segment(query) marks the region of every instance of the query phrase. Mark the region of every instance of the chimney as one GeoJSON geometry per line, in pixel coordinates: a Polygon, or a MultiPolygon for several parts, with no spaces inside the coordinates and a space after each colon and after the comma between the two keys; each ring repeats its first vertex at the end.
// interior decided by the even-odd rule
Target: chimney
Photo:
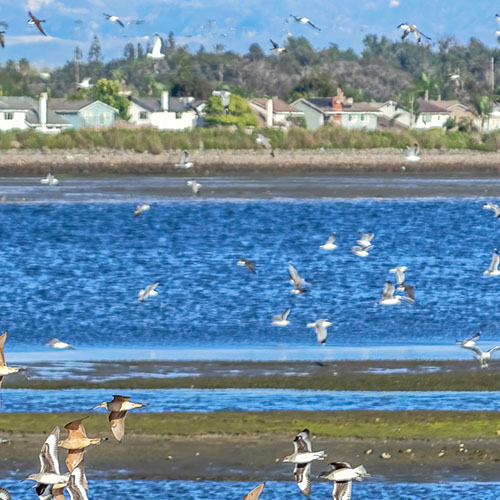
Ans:
{"type": "Polygon", "coordinates": [[[42,92],[41,94],[40,92],[39,103],[39,112],[40,122],[42,126],[42,127],[46,125],[47,121],[47,106],[48,96],[46,92],[42,92]]]}
{"type": "Polygon", "coordinates": [[[270,127],[269,128],[273,126],[273,100],[271,99],[267,99],[266,104],[266,127],[270,127]]]}
{"type": "Polygon", "coordinates": [[[162,91],[161,94],[161,110],[164,111],[168,111],[169,109],[169,92],[167,91],[162,91]]]}

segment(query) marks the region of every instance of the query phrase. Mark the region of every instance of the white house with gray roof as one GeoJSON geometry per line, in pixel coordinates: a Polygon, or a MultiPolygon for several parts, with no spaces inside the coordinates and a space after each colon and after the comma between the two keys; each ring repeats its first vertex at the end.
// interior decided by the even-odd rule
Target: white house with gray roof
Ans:
{"type": "Polygon", "coordinates": [[[147,126],[154,127],[160,130],[179,130],[192,129],[201,123],[201,113],[205,105],[205,101],[196,100],[192,97],[170,97],[168,92],[163,91],[160,98],[131,97],[128,113],[130,117],[129,122],[135,125],[147,126]]]}
{"type": "Polygon", "coordinates": [[[114,125],[118,110],[109,105],[98,100],[94,101],[86,100],[69,100],[62,98],[53,98],[48,100],[48,109],[61,117],[75,129],[86,128],[95,128],[110,127],[114,125]]]}
{"type": "Polygon", "coordinates": [[[48,109],[47,102],[48,101],[47,94],[42,92],[38,101],[30,97],[20,96],[0,96],[0,130],[4,131],[17,129],[20,130],[32,129],[45,133],[57,133],[65,129],[71,128],[71,124],[52,110],[48,109]]]}

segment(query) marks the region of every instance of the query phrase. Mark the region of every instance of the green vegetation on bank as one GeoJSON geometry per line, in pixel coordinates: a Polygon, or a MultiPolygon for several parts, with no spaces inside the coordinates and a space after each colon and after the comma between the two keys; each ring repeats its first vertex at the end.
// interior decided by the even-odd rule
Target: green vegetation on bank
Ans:
{"type": "MultiPolygon", "coordinates": [[[[202,413],[154,413],[148,414],[137,412],[127,416],[127,434],[169,436],[191,436],[213,434],[232,436],[270,434],[293,435],[296,431],[308,428],[317,435],[339,438],[416,439],[499,439],[497,431],[500,427],[500,412],[426,411],[397,411],[393,412],[371,411],[302,412],[298,411],[280,412],[224,412],[202,413]]],[[[47,434],[57,425],[61,426],[83,415],[72,413],[16,413],[18,414],[0,414],[0,433],[4,436],[10,434],[47,434]]],[[[89,436],[109,433],[109,423],[105,414],[96,412],[84,422],[89,436]]]]}
{"type": "MultiPolygon", "coordinates": [[[[168,150],[200,150],[204,149],[233,150],[262,150],[262,147],[256,144],[257,131],[241,129],[230,130],[226,128],[199,128],[189,131],[170,132],[147,128],[124,128],[114,127],[100,130],[68,130],[56,135],[48,135],[33,131],[16,131],[0,132],[0,150],[48,148],[52,150],[91,149],[102,148],[159,154],[168,150]]],[[[500,131],[487,134],[456,132],[446,133],[440,130],[403,132],[350,130],[326,126],[314,131],[309,131],[299,127],[293,127],[287,132],[276,130],[263,130],[264,135],[269,137],[275,149],[287,150],[322,149],[328,150],[343,149],[392,148],[404,149],[408,145],[417,141],[423,149],[435,149],[439,150],[458,149],[494,152],[500,147],[500,131]]]]}
{"type": "Polygon", "coordinates": [[[195,388],[199,389],[250,388],[321,390],[380,391],[463,391],[465,386],[470,391],[500,391],[500,373],[496,371],[468,371],[470,365],[464,365],[464,371],[424,373],[398,373],[382,374],[349,372],[346,376],[338,369],[338,375],[334,375],[328,370],[321,374],[301,376],[218,376],[163,378],[128,378],[97,382],[67,379],[53,380],[9,380],[3,385],[7,388],[25,388],[41,390],[68,389],[73,388],[126,390],[135,389],[156,389],[195,388]]]}

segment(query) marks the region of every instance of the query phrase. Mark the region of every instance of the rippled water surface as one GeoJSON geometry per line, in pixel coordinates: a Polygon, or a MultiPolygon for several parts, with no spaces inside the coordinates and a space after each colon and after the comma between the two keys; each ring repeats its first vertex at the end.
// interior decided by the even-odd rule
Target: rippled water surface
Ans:
{"type": "MultiPolygon", "coordinates": [[[[140,412],[199,412],[231,410],[252,411],[295,410],[317,411],[324,410],[451,410],[467,410],[496,411],[500,406],[500,392],[462,392],[444,391],[424,392],[326,391],[278,389],[156,389],[154,390],[127,390],[127,394],[135,401],[147,404],[140,412]]],[[[2,389],[0,396],[1,412],[59,412],[64,411],[83,412],[105,400],[110,400],[111,393],[117,390],[72,389],[53,390],[2,389]]]]}
{"type": "MultiPolygon", "coordinates": [[[[485,348],[498,341],[498,327],[500,278],[487,278],[482,274],[489,264],[493,247],[500,246],[498,221],[490,211],[481,210],[482,202],[469,199],[316,200],[258,201],[161,200],[139,217],[132,217],[135,204],[148,198],[114,203],[0,204],[2,328],[9,328],[8,350],[42,350],[49,339],[56,336],[81,348],[201,349],[222,347],[232,349],[289,347],[296,350],[304,347],[322,352],[306,323],[325,316],[333,322],[327,341],[329,347],[448,345],[474,331],[481,330],[485,348]],[[416,303],[390,307],[376,306],[389,271],[394,265],[407,265],[407,282],[416,286],[416,303]],[[290,260],[310,284],[310,293],[291,296],[286,266],[290,260]],[[368,258],[362,259],[350,252],[361,231],[375,231],[374,247],[368,258]],[[139,304],[136,293],[153,281],[159,281],[158,295],[139,304]],[[289,307],[291,324],[287,328],[271,327],[271,317],[289,307]],[[334,230],[339,248],[331,253],[318,248],[334,230]],[[256,261],[256,275],[235,264],[242,255],[256,261]]],[[[457,348],[457,357],[471,357],[457,348]]],[[[105,358],[103,349],[96,351],[105,358]]]]}
{"type": "MultiPolygon", "coordinates": [[[[109,500],[138,498],[146,500],[171,499],[196,500],[205,500],[209,498],[220,500],[240,500],[258,483],[197,481],[94,481],[89,476],[89,497],[109,500]]],[[[495,500],[500,498],[500,483],[478,483],[474,482],[436,483],[381,483],[367,481],[353,485],[353,500],[426,500],[430,499],[449,500],[461,500],[465,498],[477,500],[495,500]]],[[[295,483],[287,482],[267,482],[260,500],[295,500],[303,498],[295,483]]],[[[0,486],[8,489],[15,500],[31,500],[35,494],[26,485],[12,479],[0,480],[0,486]]],[[[331,498],[332,487],[325,483],[313,483],[311,499],[324,499],[331,498]]]]}

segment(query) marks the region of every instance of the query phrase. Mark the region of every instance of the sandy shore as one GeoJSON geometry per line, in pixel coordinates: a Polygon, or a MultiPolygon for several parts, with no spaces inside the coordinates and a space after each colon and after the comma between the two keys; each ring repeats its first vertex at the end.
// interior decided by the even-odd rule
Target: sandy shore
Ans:
{"type": "MultiPolygon", "coordinates": [[[[86,465],[89,478],[171,480],[175,479],[238,480],[292,480],[293,465],[282,462],[282,458],[292,452],[293,433],[289,436],[202,436],[190,437],[126,436],[124,443],[120,444],[113,440],[105,441],[101,445],[88,448],[86,455],[86,465]]],[[[329,468],[325,464],[338,458],[357,465],[362,463],[375,479],[394,482],[437,482],[458,477],[462,480],[497,481],[500,452],[497,440],[444,440],[432,441],[422,440],[340,439],[319,437],[313,440],[313,449],[324,450],[328,455],[327,462],[315,464],[313,471],[314,476],[329,468]],[[390,453],[391,459],[381,459],[381,453],[390,453]]],[[[0,445],[0,477],[6,477],[13,473],[20,479],[39,469],[38,454],[46,435],[14,435],[8,436],[9,442],[0,445]]],[[[67,452],[60,450],[60,460],[64,459],[67,452]]]]}
{"type": "Polygon", "coordinates": [[[286,175],[294,175],[369,172],[378,172],[393,173],[405,171],[418,173],[445,172],[466,172],[500,174],[500,155],[496,153],[488,153],[465,150],[451,150],[447,151],[429,150],[422,152],[421,162],[413,163],[404,161],[405,152],[401,150],[380,148],[372,150],[315,150],[277,151],[274,159],[264,150],[215,150],[191,151],[191,157],[195,167],[186,171],[175,167],[180,157],[180,151],[167,151],[157,155],[127,151],[99,150],[43,150],[10,150],[0,152],[0,176],[41,176],[51,170],[58,175],[83,176],[102,175],[169,175],[192,176],[265,174],[286,175]]]}

